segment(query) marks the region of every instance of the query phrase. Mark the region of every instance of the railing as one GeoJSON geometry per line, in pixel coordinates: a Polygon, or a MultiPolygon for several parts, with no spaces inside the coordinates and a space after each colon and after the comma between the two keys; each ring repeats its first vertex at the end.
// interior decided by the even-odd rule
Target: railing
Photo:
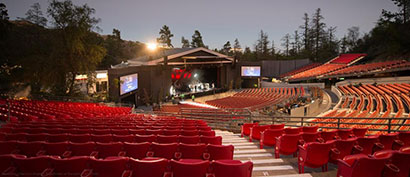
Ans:
{"type": "Polygon", "coordinates": [[[389,133],[403,131],[398,129],[403,126],[410,126],[410,124],[406,124],[405,122],[409,122],[410,118],[368,118],[346,117],[303,117],[281,116],[276,115],[272,116],[264,115],[256,115],[245,109],[234,109],[221,111],[204,109],[187,109],[183,108],[179,114],[163,113],[159,113],[159,115],[175,116],[181,118],[203,120],[207,122],[209,126],[218,129],[226,130],[234,132],[240,132],[240,126],[244,123],[259,122],[259,124],[278,124],[283,123],[287,126],[295,127],[316,125],[321,124],[318,128],[325,129],[346,129],[354,125],[369,127],[369,131],[381,131],[389,133]],[[383,120],[382,123],[373,123],[378,120],[383,120]],[[332,122],[324,121],[332,118],[332,122]]]}

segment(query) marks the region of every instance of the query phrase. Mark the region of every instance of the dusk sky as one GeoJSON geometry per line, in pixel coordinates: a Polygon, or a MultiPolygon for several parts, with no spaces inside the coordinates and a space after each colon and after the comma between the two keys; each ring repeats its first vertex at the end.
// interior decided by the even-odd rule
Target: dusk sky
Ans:
{"type": "MultiPolygon", "coordinates": [[[[175,47],[180,47],[182,35],[190,40],[195,29],[199,30],[203,37],[204,43],[212,49],[221,47],[229,40],[232,44],[234,39],[238,38],[243,48],[246,46],[253,47],[261,29],[268,33],[270,40],[275,40],[276,47],[280,48],[281,38],[287,33],[293,33],[303,23],[302,17],[305,12],[310,16],[317,8],[321,8],[327,25],[337,27],[337,37],[342,37],[350,26],[359,26],[361,33],[369,32],[373,28],[381,13],[382,9],[397,11],[397,7],[389,0],[148,0],[144,1],[140,0],[72,0],[77,6],[86,3],[97,10],[95,16],[102,20],[98,25],[102,30],[102,34],[111,34],[113,28],[119,29],[123,39],[144,42],[153,42],[158,36],[159,30],[164,24],[168,25],[174,35],[172,42],[175,47]]],[[[12,20],[18,17],[25,17],[26,12],[34,2],[40,2],[44,15],[48,6],[48,0],[2,0],[6,5],[12,20]]]]}

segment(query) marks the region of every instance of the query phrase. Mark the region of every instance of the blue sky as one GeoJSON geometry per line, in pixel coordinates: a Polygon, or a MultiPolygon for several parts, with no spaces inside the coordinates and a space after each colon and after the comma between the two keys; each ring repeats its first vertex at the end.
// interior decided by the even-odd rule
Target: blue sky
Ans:
{"type": "MultiPolygon", "coordinates": [[[[350,26],[359,26],[362,33],[371,31],[380,16],[382,9],[397,11],[397,7],[389,0],[72,0],[76,5],[87,4],[97,10],[95,16],[101,19],[99,26],[104,34],[110,34],[113,28],[119,29],[123,39],[144,42],[153,42],[158,35],[159,30],[164,24],[168,25],[175,36],[171,39],[175,47],[180,47],[181,36],[190,39],[195,30],[200,30],[205,44],[212,48],[221,48],[228,39],[232,43],[237,37],[243,47],[247,46],[252,47],[257,39],[258,34],[261,29],[268,33],[270,40],[275,40],[275,45],[280,48],[280,39],[287,33],[293,33],[303,23],[302,17],[305,12],[311,15],[317,8],[321,8],[327,25],[337,27],[337,37],[342,37],[350,26]]],[[[12,20],[18,17],[24,17],[26,12],[33,3],[39,2],[45,14],[48,4],[48,0],[2,0],[6,5],[12,20]]]]}

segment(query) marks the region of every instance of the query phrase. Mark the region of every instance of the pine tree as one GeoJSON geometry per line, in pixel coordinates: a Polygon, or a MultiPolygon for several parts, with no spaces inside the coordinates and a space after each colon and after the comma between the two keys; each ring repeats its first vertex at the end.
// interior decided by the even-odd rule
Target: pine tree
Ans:
{"type": "Polygon", "coordinates": [[[183,35],[181,39],[182,47],[183,48],[189,48],[190,46],[189,40],[184,38],[183,35]]]}
{"type": "Polygon", "coordinates": [[[326,24],[322,22],[324,18],[321,13],[321,9],[319,7],[314,14],[312,18],[312,30],[314,38],[315,45],[314,46],[314,51],[315,55],[314,58],[317,62],[319,55],[320,47],[323,35],[324,35],[326,24]]]}
{"type": "Polygon", "coordinates": [[[192,36],[191,46],[195,48],[196,47],[205,47],[205,46],[202,39],[201,33],[197,30],[195,30],[193,35],[192,36]]]}
{"type": "Polygon", "coordinates": [[[173,46],[171,42],[171,38],[174,36],[171,32],[168,26],[166,25],[164,25],[160,30],[159,35],[160,33],[160,37],[158,39],[157,37],[157,42],[163,46],[164,47],[173,48],[173,46]]]}
{"type": "Polygon", "coordinates": [[[43,15],[42,10],[41,12],[41,7],[39,3],[35,3],[30,7],[32,8],[28,10],[25,15],[27,15],[26,16],[25,20],[29,21],[35,24],[42,26],[46,26],[47,24],[47,20],[43,15]]]}
{"type": "Polygon", "coordinates": [[[269,42],[267,33],[263,32],[263,30],[261,30],[259,35],[259,39],[257,40],[257,44],[255,46],[255,51],[258,59],[262,59],[268,57],[269,55],[269,47],[268,47],[270,42],[269,42]]]}
{"type": "Polygon", "coordinates": [[[282,45],[285,49],[285,51],[284,51],[286,56],[289,56],[290,39],[290,35],[288,34],[286,34],[282,39],[283,42],[282,45]]]}
{"type": "Polygon", "coordinates": [[[230,41],[227,41],[223,46],[222,53],[226,54],[227,54],[227,55],[232,53],[230,52],[232,47],[231,46],[230,41]]]}

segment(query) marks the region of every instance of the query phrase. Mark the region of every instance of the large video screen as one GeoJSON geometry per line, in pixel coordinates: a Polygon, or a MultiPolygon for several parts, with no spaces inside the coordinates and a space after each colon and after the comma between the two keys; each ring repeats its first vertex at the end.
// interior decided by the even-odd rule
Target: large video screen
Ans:
{"type": "Polygon", "coordinates": [[[138,73],[134,74],[123,76],[120,77],[120,95],[122,95],[128,93],[137,89],[138,89],[138,73]]]}
{"type": "Polygon", "coordinates": [[[258,77],[260,77],[261,73],[261,67],[259,66],[242,66],[241,69],[241,76],[258,77]]]}

